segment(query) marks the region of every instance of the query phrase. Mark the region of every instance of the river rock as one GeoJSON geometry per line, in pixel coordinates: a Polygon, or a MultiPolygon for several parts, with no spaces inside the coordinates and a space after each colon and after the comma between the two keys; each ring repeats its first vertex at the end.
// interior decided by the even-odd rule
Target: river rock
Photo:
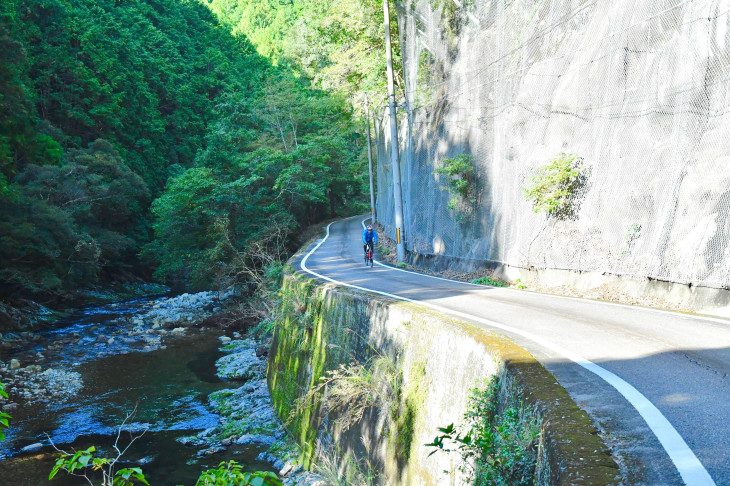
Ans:
{"type": "Polygon", "coordinates": [[[203,457],[208,456],[219,453],[225,451],[225,447],[218,445],[217,445],[202,451],[200,451],[196,454],[200,457],[203,457]]]}
{"type": "Polygon", "coordinates": [[[20,452],[29,452],[38,450],[42,448],[43,444],[39,442],[28,445],[22,448],[20,452]]]}
{"type": "Polygon", "coordinates": [[[307,471],[303,471],[300,473],[291,475],[285,479],[282,483],[285,486],[325,486],[329,483],[320,476],[314,473],[307,471]]]}
{"type": "Polygon", "coordinates": [[[230,343],[232,340],[230,337],[226,336],[220,336],[219,339],[223,345],[230,343]]]}
{"type": "Polygon", "coordinates": [[[10,360],[10,369],[12,370],[16,370],[20,368],[21,367],[20,363],[18,359],[13,358],[13,359],[10,360]]]}
{"type": "Polygon", "coordinates": [[[185,335],[186,331],[186,328],[184,327],[177,327],[169,331],[173,334],[180,335],[185,335]]]}
{"type": "Polygon", "coordinates": [[[256,356],[255,350],[251,349],[245,351],[228,355],[221,358],[215,363],[218,369],[218,374],[221,378],[245,380],[250,380],[262,375],[265,371],[267,363],[256,356]]]}
{"type": "Polygon", "coordinates": [[[294,463],[288,461],[284,466],[284,467],[279,470],[279,476],[284,477],[292,475],[297,474],[303,471],[303,465],[294,463]]]}
{"type": "Polygon", "coordinates": [[[256,434],[244,434],[234,441],[235,443],[241,445],[258,444],[271,446],[276,442],[276,438],[270,435],[256,434]]]}
{"type": "Polygon", "coordinates": [[[264,452],[259,454],[256,458],[256,460],[262,461],[266,462],[270,464],[277,470],[282,470],[285,466],[284,461],[269,452],[264,452]]]}

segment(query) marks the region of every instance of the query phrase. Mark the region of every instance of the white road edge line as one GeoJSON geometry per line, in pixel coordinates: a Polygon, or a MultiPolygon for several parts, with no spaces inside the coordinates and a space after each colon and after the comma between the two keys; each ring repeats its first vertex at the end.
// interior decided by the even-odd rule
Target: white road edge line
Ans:
{"type": "MultiPolygon", "coordinates": [[[[552,294],[533,292],[528,291],[527,294],[539,295],[543,297],[573,301],[580,300],[607,306],[616,306],[624,308],[631,308],[646,312],[666,314],[670,314],[676,317],[707,321],[725,325],[726,326],[730,325],[730,319],[708,315],[698,314],[689,314],[666,310],[621,303],[590,299],[552,294]]],[[[505,292],[519,292],[524,295],[526,291],[510,288],[496,287],[434,276],[429,274],[402,269],[397,267],[385,264],[377,260],[373,260],[375,264],[396,271],[420,275],[428,278],[466,285],[481,288],[491,288],[498,289],[505,292]]],[[[367,217],[360,222],[364,227],[364,222],[371,218],[367,217]]]]}
{"type": "Polygon", "coordinates": [[[326,228],[326,234],[306,255],[299,265],[304,272],[331,283],[417,304],[440,312],[474,321],[524,337],[559,354],[598,376],[616,389],[639,413],[667,452],[685,483],[690,486],[715,486],[715,483],[707,471],[677,431],[652,402],[622,378],[577,354],[532,333],[473,315],[401,296],[341,282],[308,269],[306,263],[309,257],[329,238],[332,222],[326,228]]]}

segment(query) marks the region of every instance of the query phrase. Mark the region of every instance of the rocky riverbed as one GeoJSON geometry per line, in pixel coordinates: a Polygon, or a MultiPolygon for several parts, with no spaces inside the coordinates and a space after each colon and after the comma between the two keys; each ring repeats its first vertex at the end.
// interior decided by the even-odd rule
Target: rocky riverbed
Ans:
{"type": "MultiPolygon", "coordinates": [[[[226,380],[244,381],[243,385],[237,388],[226,389],[215,392],[209,396],[209,401],[221,418],[220,423],[194,436],[183,438],[184,442],[193,445],[206,447],[199,454],[207,455],[217,453],[234,444],[242,445],[255,444],[268,446],[268,451],[262,453],[256,458],[270,463],[284,480],[285,485],[299,486],[312,485],[325,485],[324,481],[317,475],[303,470],[297,459],[299,452],[293,440],[288,436],[284,427],[277,417],[273,408],[266,380],[268,346],[253,339],[231,339],[225,336],[220,338],[223,344],[222,350],[229,354],[217,360],[217,375],[226,380]]],[[[233,337],[240,337],[237,332],[233,337]]]]}
{"type": "Polygon", "coordinates": [[[136,301],[108,306],[102,312],[111,317],[91,325],[80,324],[67,326],[61,321],[57,329],[42,333],[25,332],[5,334],[0,345],[2,356],[14,356],[0,362],[0,381],[6,385],[6,390],[10,396],[8,400],[0,400],[3,411],[10,412],[20,405],[63,401],[77,393],[83,385],[80,375],[72,369],[90,359],[142,351],[151,351],[164,346],[163,342],[166,338],[185,335],[190,328],[197,328],[204,320],[222,309],[233,293],[202,292],[194,294],[184,294],[174,297],[136,301]]]}
{"type": "MultiPolygon", "coordinates": [[[[59,323],[56,329],[40,333],[25,332],[6,336],[1,345],[0,380],[5,384],[10,397],[0,402],[3,410],[14,415],[22,410],[64,410],[64,402],[78,400],[79,395],[99,393],[90,389],[99,385],[85,382],[89,375],[87,368],[97,362],[119,363],[128,354],[131,361],[138,352],[153,354],[175,343],[192,342],[215,331],[202,331],[203,324],[224,311],[228,302],[236,298],[232,293],[202,292],[163,298],[142,300],[93,309],[88,321],[80,320],[59,323]]],[[[219,336],[220,349],[226,354],[216,362],[216,374],[233,387],[214,391],[200,404],[208,410],[195,412],[202,418],[187,419],[192,422],[209,424],[200,433],[178,437],[177,441],[195,457],[223,460],[228,449],[235,450],[252,447],[260,452],[256,462],[265,461],[285,479],[285,484],[296,485],[322,484],[315,475],[302,471],[296,460],[298,451],[274,413],[265,380],[267,345],[233,332],[230,336],[219,336]]],[[[37,451],[50,446],[45,439],[28,445],[18,442],[17,451],[37,451]]],[[[146,419],[136,425],[165,430],[146,419]]],[[[185,399],[182,404],[188,412],[200,408],[185,399]]],[[[82,430],[73,432],[68,440],[76,441],[82,430]]],[[[184,431],[184,426],[177,423],[171,426],[184,431]]],[[[64,440],[61,433],[55,440],[64,440]]]]}

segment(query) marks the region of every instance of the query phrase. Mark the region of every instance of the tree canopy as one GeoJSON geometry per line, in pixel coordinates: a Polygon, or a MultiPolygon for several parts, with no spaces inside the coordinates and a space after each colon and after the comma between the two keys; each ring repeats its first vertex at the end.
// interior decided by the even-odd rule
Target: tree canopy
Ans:
{"type": "Polygon", "coordinates": [[[193,0],[23,0],[0,4],[0,212],[0,296],[58,296],[95,282],[105,282],[122,268],[139,272],[151,266],[158,277],[204,287],[238,278],[237,263],[252,258],[250,249],[272,244],[279,252],[304,224],[364,208],[364,143],[345,88],[326,92],[314,64],[284,60],[294,52],[289,22],[315,12],[295,2],[242,2],[220,19],[205,5],[193,0]]]}
{"type": "MultiPolygon", "coordinates": [[[[291,66],[311,79],[315,86],[330,93],[337,93],[344,96],[357,108],[361,107],[363,95],[368,94],[376,102],[384,99],[387,93],[385,72],[386,68],[383,5],[381,0],[204,0],[205,4],[226,24],[236,32],[246,35],[261,55],[268,57],[282,67],[291,66]]],[[[401,59],[395,6],[390,9],[390,17],[395,80],[402,93],[403,88],[401,59]]]]}

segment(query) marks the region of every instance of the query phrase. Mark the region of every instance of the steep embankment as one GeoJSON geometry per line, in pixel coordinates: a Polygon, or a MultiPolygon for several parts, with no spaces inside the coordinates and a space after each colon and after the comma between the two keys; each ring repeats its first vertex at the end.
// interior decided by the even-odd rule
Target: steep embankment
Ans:
{"type": "Polygon", "coordinates": [[[326,285],[300,275],[286,277],[282,288],[283,307],[270,354],[268,377],[274,406],[281,417],[290,417],[289,428],[304,450],[305,462],[343,471],[350,477],[376,474],[386,484],[442,484],[445,470],[460,478],[458,454],[434,453],[425,444],[433,441],[437,428],[460,423],[469,404],[469,389],[498,378],[500,388],[493,406],[497,416],[514,406],[539,419],[540,433],[535,445],[537,453],[535,469],[539,484],[616,484],[619,480],[618,468],[589,420],[551,376],[530,354],[498,335],[420,307],[326,285]],[[317,385],[328,380],[327,392],[317,385]]]}
{"type": "MultiPolygon", "coordinates": [[[[406,245],[417,254],[432,259],[457,259],[471,268],[488,262],[509,269],[537,269],[543,272],[521,273],[544,286],[570,284],[587,288],[610,282],[603,274],[627,278],[620,284],[631,293],[655,292],[699,309],[729,305],[730,260],[730,184],[727,94],[730,87],[730,43],[728,39],[728,10],[709,0],[689,2],[621,1],[468,2],[459,4],[409,0],[398,10],[409,112],[401,124],[401,155],[406,245]],[[566,189],[573,206],[567,211],[533,212],[537,205],[523,194],[535,175],[563,152],[573,155],[584,176],[579,184],[561,184],[559,173],[538,191],[549,198],[566,189]],[[471,170],[454,162],[458,153],[471,156],[471,170]]],[[[388,115],[384,116],[379,129],[378,217],[394,235],[388,115]]]]}

